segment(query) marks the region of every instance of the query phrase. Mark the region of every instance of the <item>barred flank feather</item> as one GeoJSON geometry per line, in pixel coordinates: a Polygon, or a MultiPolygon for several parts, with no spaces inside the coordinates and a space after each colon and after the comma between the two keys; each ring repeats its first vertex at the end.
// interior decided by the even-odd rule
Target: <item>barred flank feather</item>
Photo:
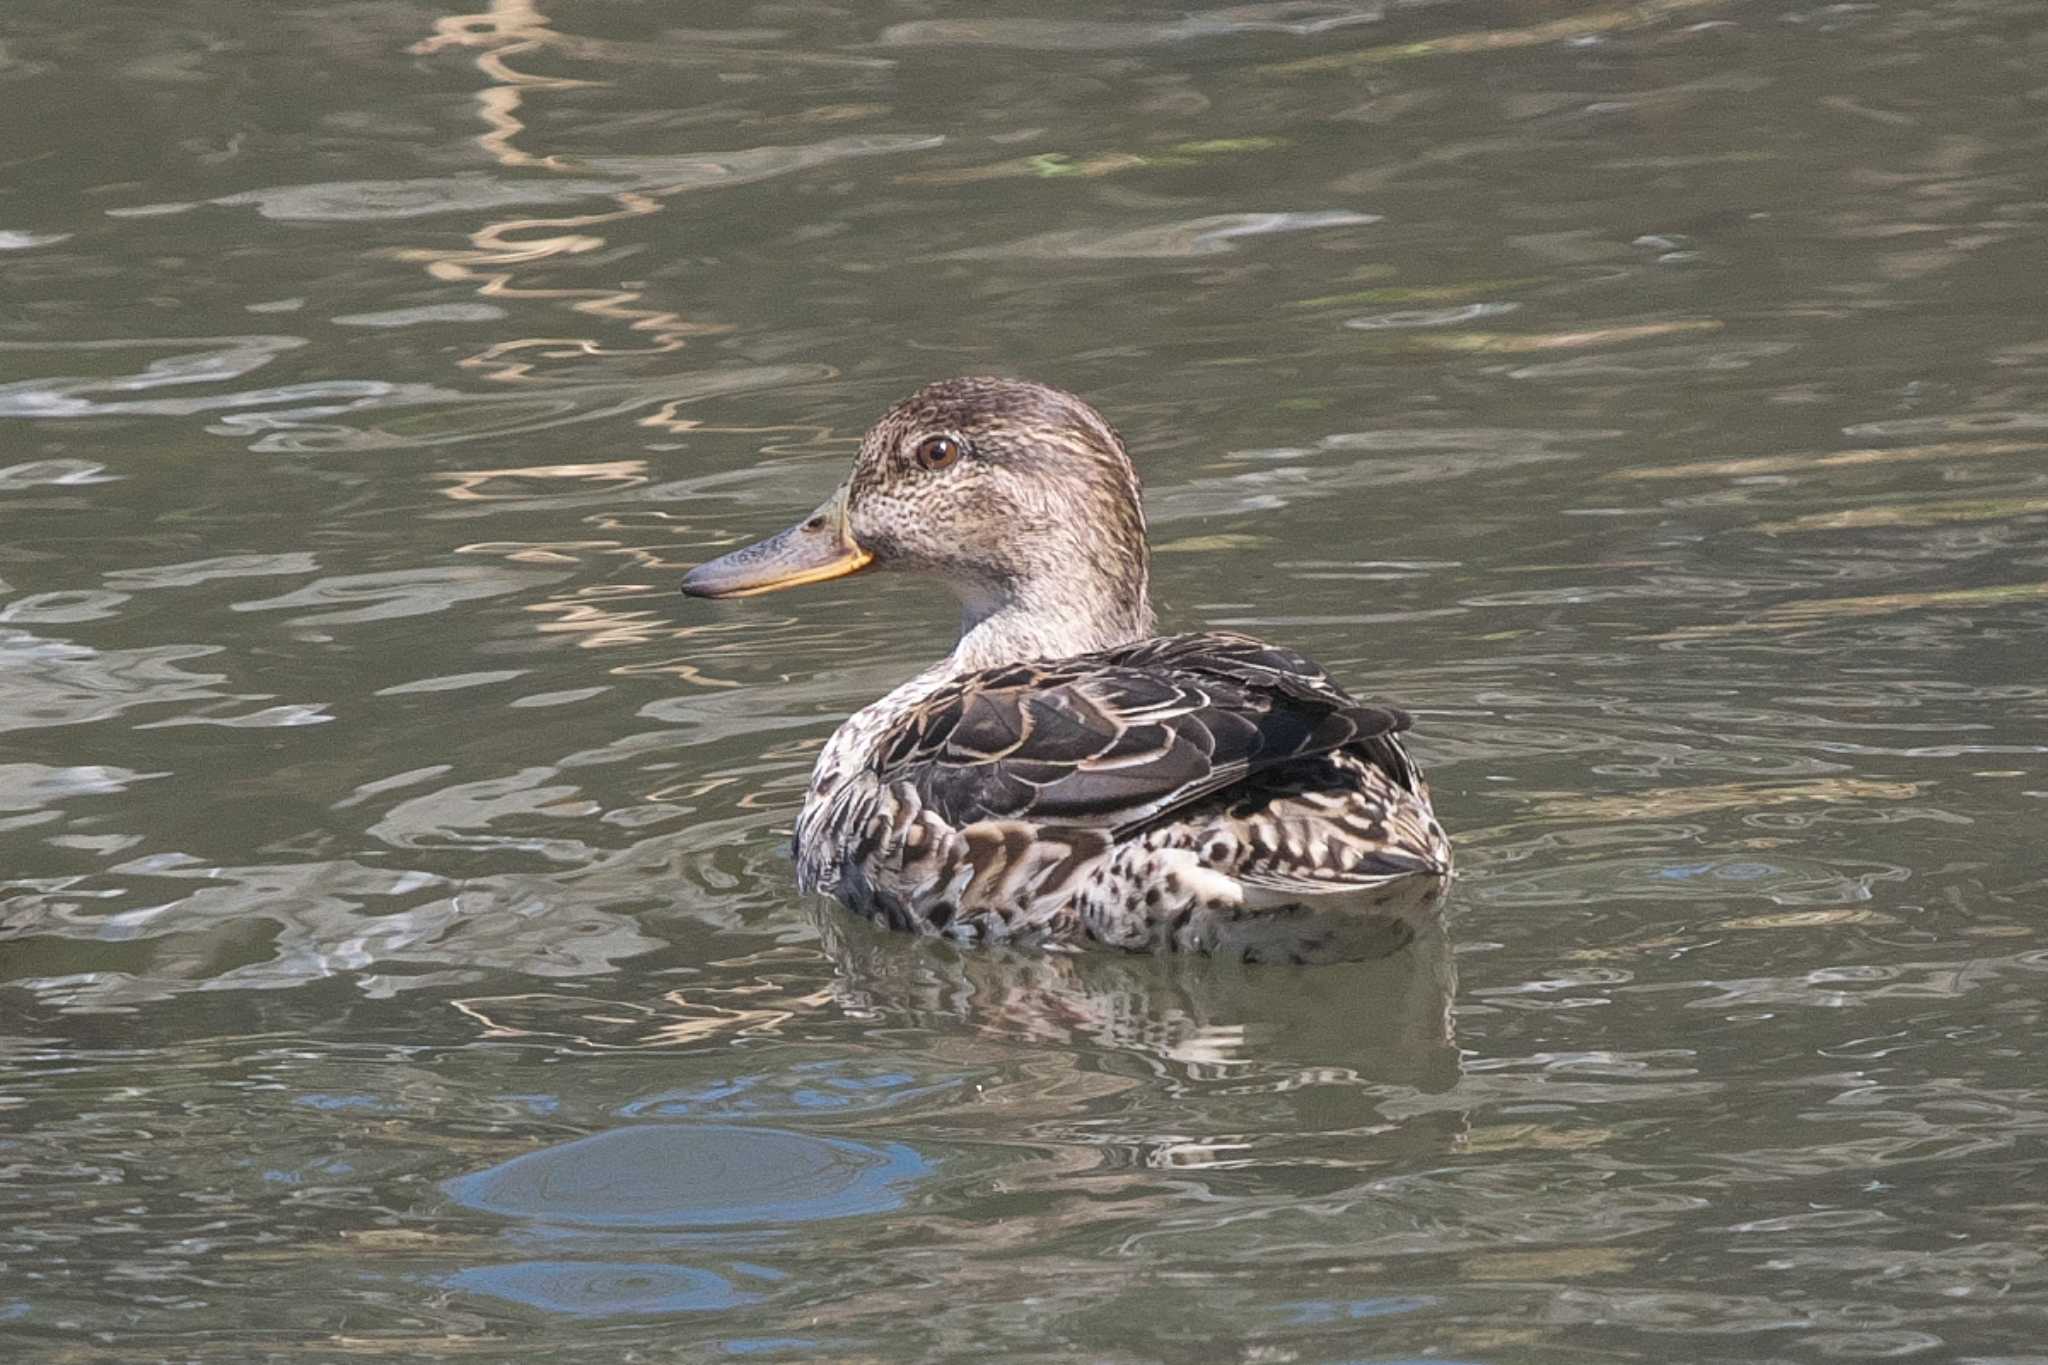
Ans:
{"type": "Polygon", "coordinates": [[[1426,786],[1396,737],[1410,722],[1401,710],[1356,702],[1304,656],[1236,634],[1206,633],[1161,638],[1048,663],[1006,665],[943,681],[857,716],[868,763],[856,779],[830,781],[799,824],[799,856],[806,882],[893,926],[978,941],[1085,937],[1124,947],[1305,958],[1356,936],[1332,933],[1332,921],[1367,921],[1373,899],[1402,900],[1394,920],[1433,908],[1438,886],[1405,898],[1386,895],[1390,882],[1443,879],[1450,871],[1450,848],[1430,809],[1426,786]]]}

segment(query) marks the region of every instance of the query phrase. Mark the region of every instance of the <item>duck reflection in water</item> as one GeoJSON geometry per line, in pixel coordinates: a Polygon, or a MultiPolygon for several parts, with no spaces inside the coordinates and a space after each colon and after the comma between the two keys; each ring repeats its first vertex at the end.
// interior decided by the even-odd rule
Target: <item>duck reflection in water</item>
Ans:
{"type": "Polygon", "coordinates": [[[962,635],[948,657],[847,719],[821,751],[794,834],[798,882],[888,926],[976,942],[1082,943],[1295,962],[1369,958],[1434,914],[1452,859],[1423,777],[1399,741],[1410,717],[1392,706],[1358,702],[1301,653],[1234,633],[1154,636],[1140,483],[1119,436],[1090,405],[1067,393],[1022,381],[972,377],[931,384],[894,407],[866,434],[850,476],[807,520],[697,568],[683,580],[687,594],[736,598],[884,567],[938,575],[963,601],[962,635]]]}
{"type": "Polygon", "coordinates": [[[1407,949],[1379,959],[1289,975],[1288,988],[1277,992],[1270,972],[1210,959],[994,948],[973,950],[937,942],[907,953],[900,942],[819,904],[813,916],[834,972],[835,1003],[849,1016],[892,1028],[931,1029],[937,1038],[957,1040],[962,1026],[983,1043],[941,1044],[958,1049],[993,1045],[992,1056],[1010,1060],[1021,1042],[1043,1061],[1102,1049],[1138,1059],[1156,1076],[1184,1083],[1228,1082],[1236,1093],[1295,1091],[1311,1087],[1357,1091],[1369,1108],[1382,1086],[1439,1094],[1455,1087],[1462,1069],[1453,1031],[1455,957],[1441,923],[1426,924],[1413,939],[1394,934],[1407,949]]]}

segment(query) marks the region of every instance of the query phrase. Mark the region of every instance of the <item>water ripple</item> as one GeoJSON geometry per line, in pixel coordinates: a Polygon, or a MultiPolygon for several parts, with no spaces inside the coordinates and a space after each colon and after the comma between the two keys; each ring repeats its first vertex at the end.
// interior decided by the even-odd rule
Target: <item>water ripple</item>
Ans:
{"type": "MultiPolygon", "coordinates": [[[[582,159],[580,166],[595,175],[513,178],[476,172],[453,176],[400,180],[331,181],[242,191],[210,201],[221,206],[252,206],[265,218],[290,222],[344,223],[559,204],[641,190],[667,194],[685,190],[745,184],[854,157],[922,150],[941,145],[943,137],[925,134],[877,134],[832,139],[808,146],[768,147],[685,156],[601,156],[582,159]]],[[[148,206],[159,212],[195,205],[148,206]]]]}

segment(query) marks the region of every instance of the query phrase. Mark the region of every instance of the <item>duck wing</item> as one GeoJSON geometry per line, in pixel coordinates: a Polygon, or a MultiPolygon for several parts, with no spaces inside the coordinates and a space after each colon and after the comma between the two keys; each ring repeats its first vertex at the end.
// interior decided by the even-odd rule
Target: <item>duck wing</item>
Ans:
{"type": "MultiPolygon", "coordinates": [[[[1408,729],[1410,717],[1394,707],[1360,703],[1330,681],[1322,669],[1296,652],[1230,633],[1200,633],[1159,638],[1075,658],[989,669],[955,680],[905,715],[883,741],[878,774],[884,785],[908,784],[923,806],[956,828],[981,821],[1014,820],[1125,833],[1275,766],[1342,749],[1377,756],[1399,746],[1369,742],[1408,729]]],[[[1414,770],[1401,758],[1390,778],[1413,791],[1414,770]]]]}

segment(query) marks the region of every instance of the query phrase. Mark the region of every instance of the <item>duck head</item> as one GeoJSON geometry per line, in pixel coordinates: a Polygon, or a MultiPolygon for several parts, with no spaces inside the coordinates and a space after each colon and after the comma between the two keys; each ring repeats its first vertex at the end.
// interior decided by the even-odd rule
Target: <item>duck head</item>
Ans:
{"type": "Polygon", "coordinates": [[[749,596],[873,569],[907,570],[937,576],[963,604],[962,635],[955,659],[972,666],[1072,654],[1126,643],[1151,633],[1146,532],[1139,480],[1118,435],[1091,406],[1071,394],[1031,382],[978,377],[947,380],[927,386],[890,409],[866,434],[849,476],[821,506],[794,527],[693,569],[683,581],[684,593],[709,598],[749,596]]]}

